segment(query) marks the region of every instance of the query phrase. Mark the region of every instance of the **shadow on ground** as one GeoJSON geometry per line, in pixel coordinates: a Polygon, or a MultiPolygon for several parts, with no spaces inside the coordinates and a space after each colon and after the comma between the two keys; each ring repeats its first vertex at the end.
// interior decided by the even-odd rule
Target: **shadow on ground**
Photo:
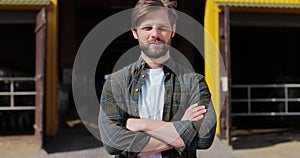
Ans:
{"type": "Polygon", "coordinates": [[[251,149],[265,147],[273,146],[278,144],[295,141],[300,141],[300,123],[299,125],[300,117],[298,116],[264,116],[256,117],[252,116],[248,117],[233,117],[232,122],[232,128],[231,132],[232,138],[232,145],[233,149],[251,149]]]}
{"type": "MultiPolygon", "coordinates": [[[[55,153],[73,151],[88,149],[95,148],[102,146],[102,143],[88,131],[86,127],[81,123],[77,123],[72,127],[68,126],[66,122],[66,119],[64,119],[59,127],[57,135],[53,137],[45,137],[43,147],[46,152],[50,154],[51,153],[55,153]]],[[[79,118],[74,118],[77,119],[79,118]]]]}
{"type": "Polygon", "coordinates": [[[300,141],[300,130],[298,129],[282,128],[274,128],[272,129],[247,129],[249,130],[244,129],[236,130],[232,131],[232,145],[233,149],[237,150],[240,149],[249,149],[265,147],[272,146],[277,144],[295,141],[300,141]]]}

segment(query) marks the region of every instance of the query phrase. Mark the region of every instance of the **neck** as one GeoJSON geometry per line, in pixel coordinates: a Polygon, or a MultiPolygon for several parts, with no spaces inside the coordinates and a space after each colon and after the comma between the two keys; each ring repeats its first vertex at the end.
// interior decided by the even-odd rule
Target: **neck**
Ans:
{"type": "Polygon", "coordinates": [[[141,56],[143,59],[147,64],[146,66],[148,67],[146,68],[155,69],[163,67],[163,63],[169,59],[170,57],[169,52],[168,52],[163,56],[159,58],[154,58],[154,59],[149,57],[145,54],[142,51],[141,56]]]}

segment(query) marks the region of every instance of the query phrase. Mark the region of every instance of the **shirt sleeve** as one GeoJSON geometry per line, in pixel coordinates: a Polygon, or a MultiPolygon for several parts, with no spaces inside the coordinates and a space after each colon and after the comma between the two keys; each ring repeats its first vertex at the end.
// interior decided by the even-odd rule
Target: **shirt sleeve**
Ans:
{"type": "Polygon", "coordinates": [[[142,132],[134,132],[126,129],[126,122],[128,117],[127,115],[125,103],[122,98],[122,92],[118,85],[112,82],[113,81],[109,78],[104,85],[103,91],[101,97],[100,109],[98,121],[98,126],[100,131],[100,135],[103,145],[109,154],[116,155],[121,155],[127,157],[135,157],[139,154],[149,141],[151,137],[147,134],[142,132]]]}
{"type": "Polygon", "coordinates": [[[207,111],[203,118],[198,121],[191,121],[187,120],[181,121],[177,121],[173,122],[174,125],[181,138],[182,138],[185,144],[184,148],[180,148],[176,149],[179,153],[180,155],[184,150],[186,146],[187,147],[190,146],[193,140],[196,139],[198,144],[197,147],[199,149],[206,149],[211,146],[212,143],[215,135],[216,120],[216,116],[213,105],[212,106],[211,99],[211,95],[209,91],[208,87],[202,75],[197,74],[191,77],[190,94],[190,99],[188,103],[190,105],[197,103],[199,104],[197,105],[203,105],[206,107],[207,111]]]}
{"type": "Polygon", "coordinates": [[[180,148],[176,148],[176,149],[180,155],[181,155],[185,148],[191,145],[191,143],[194,139],[197,134],[197,130],[194,128],[192,122],[188,120],[183,120],[185,121],[174,121],[173,123],[175,127],[176,130],[180,136],[183,140],[185,144],[185,147],[180,148]]]}
{"type": "Polygon", "coordinates": [[[192,85],[191,97],[190,104],[198,103],[199,105],[203,105],[206,107],[207,111],[203,118],[201,120],[193,122],[193,125],[198,132],[197,133],[197,138],[196,136],[197,142],[197,148],[200,149],[206,149],[210,147],[213,142],[215,135],[217,120],[216,114],[214,109],[214,105],[212,104],[211,95],[210,91],[204,78],[204,76],[197,74],[199,75],[194,76],[194,83],[198,83],[199,84],[194,84],[197,86],[192,85]]]}

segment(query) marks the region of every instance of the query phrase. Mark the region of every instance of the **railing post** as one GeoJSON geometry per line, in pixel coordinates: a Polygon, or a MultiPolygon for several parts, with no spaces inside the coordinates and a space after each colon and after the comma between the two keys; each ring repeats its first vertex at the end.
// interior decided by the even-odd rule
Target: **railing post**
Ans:
{"type": "Polygon", "coordinates": [[[251,114],[251,87],[249,86],[247,86],[247,90],[248,100],[248,114],[251,114]]]}
{"type": "Polygon", "coordinates": [[[285,93],[285,113],[288,113],[288,98],[289,100],[288,93],[288,87],[285,83],[284,89],[285,93]]]}
{"type": "Polygon", "coordinates": [[[10,103],[12,108],[13,108],[15,104],[14,103],[14,80],[10,80],[10,103]]]}

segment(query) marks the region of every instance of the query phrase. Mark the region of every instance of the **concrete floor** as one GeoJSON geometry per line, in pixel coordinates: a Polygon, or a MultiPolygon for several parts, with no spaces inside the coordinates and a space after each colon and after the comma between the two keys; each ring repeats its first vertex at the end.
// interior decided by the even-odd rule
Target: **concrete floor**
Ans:
{"type": "Polygon", "coordinates": [[[237,136],[233,138],[233,153],[237,156],[243,158],[253,158],[254,155],[257,158],[299,158],[300,152],[300,130],[291,129],[279,128],[277,129],[261,129],[243,130],[235,131],[237,136]]]}
{"type": "MultiPolygon", "coordinates": [[[[274,129],[272,130],[241,130],[236,133],[233,139],[233,146],[228,146],[220,140],[216,138],[211,148],[207,150],[198,150],[198,158],[254,158],[298,158],[300,154],[300,132],[296,130],[292,131],[283,129],[274,129]]],[[[43,149],[41,149],[32,141],[26,137],[21,138],[19,137],[12,137],[4,139],[0,139],[0,158],[109,158],[114,157],[109,155],[105,152],[104,148],[100,147],[100,142],[86,131],[84,127],[78,126],[77,127],[61,130],[56,137],[45,139],[43,149]]]]}
{"type": "MultiPolygon", "coordinates": [[[[203,151],[198,151],[198,158],[250,158],[282,158],[286,157],[291,158],[298,158],[300,153],[299,148],[300,150],[300,142],[296,141],[281,143],[272,146],[255,148],[256,149],[243,149],[233,150],[229,147],[222,143],[220,140],[216,139],[213,145],[210,149],[203,151]]],[[[26,142],[22,142],[18,141],[19,142],[5,142],[7,143],[1,142],[0,145],[0,152],[1,158],[97,158],[111,158],[114,156],[109,155],[105,152],[104,148],[100,147],[80,150],[68,151],[48,153],[45,149],[40,149],[34,144],[26,142]]]]}
{"type": "Polygon", "coordinates": [[[21,136],[15,137],[11,136],[9,137],[0,137],[0,157],[3,158],[31,158],[35,156],[40,150],[39,146],[34,142],[34,137],[32,136],[21,136]]]}

